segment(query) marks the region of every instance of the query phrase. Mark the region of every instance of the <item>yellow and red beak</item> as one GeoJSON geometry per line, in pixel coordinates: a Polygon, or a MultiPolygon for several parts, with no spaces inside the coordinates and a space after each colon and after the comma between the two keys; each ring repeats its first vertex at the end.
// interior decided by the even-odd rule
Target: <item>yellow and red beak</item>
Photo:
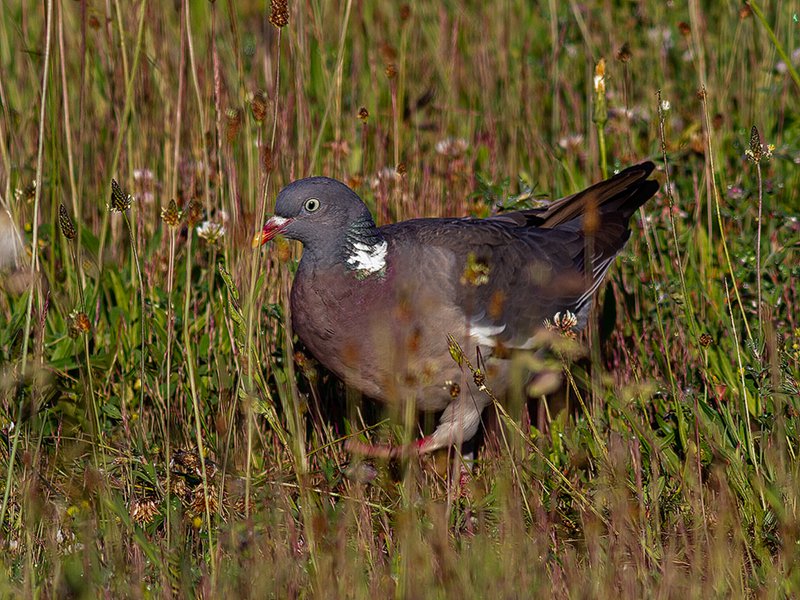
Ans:
{"type": "Polygon", "coordinates": [[[282,232],[294,219],[276,216],[272,216],[265,224],[261,232],[257,233],[252,240],[252,247],[255,248],[264,244],[271,240],[282,232]]]}

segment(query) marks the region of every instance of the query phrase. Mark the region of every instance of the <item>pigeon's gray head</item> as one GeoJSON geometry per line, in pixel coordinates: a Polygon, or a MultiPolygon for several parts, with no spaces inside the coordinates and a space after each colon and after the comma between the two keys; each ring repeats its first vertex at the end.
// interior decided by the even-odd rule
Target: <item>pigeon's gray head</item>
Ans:
{"type": "Polygon", "coordinates": [[[267,221],[260,235],[254,239],[254,245],[259,245],[267,242],[279,234],[301,242],[309,249],[318,243],[323,244],[344,238],[353,227],[374,226],[369,210],[355,192],[339,181],[325,177],[312,177],[293,182],[285,187],[278,195],[274,216],[267,221]]]}

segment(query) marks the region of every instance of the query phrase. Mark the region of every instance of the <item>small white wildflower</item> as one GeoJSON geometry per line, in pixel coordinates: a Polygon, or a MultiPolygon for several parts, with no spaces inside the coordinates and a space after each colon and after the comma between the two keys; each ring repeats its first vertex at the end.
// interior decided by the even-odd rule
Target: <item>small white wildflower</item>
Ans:
{"type": "Polygon", "coordinates": [[[377,172],[370,180],[370,187],[374,190],[378,188],[383,184],[387,184],[391,185],[400,181],[401,177],[394,168],[386,167],[377,172]]]}
{"type": "Polygon", "coordinates": [[[583,134],[573,134],[571,135],[565,136],[559,139],[558,144],[562,149],[569,151],[575,152],[579,151],[583,148],[584,138],[583,134]]]}
{"type": "Polygon", "coordinates": [[[662,100],[661,105],[661,109],[664,113],[665,112],[669,111],[671,108],[671,104],[669,100],[662,100]]]}
{"type": "Polygon", "coordinates": [[[154,179],[154,175],[152,171],[148,169],[134,169],[133,173],[133,177],[134,181],[138,182],[143,181],[151,181],[154,179]]]}
{"type": "Polygon", "coordinates": [[[198,236],[206,240],[210,244],[215,244],[225,233],[225,226],[222,224],[209,221],[205,221],[197,227],[197,232],[198,236]]]}
{"type": "Polygon", "coordinates": [[[468,148],[468,142],[462,138],[454,138],[450,137],[439,141],[435,145],[435,151],[439,154],[447,157],[454,158],[462,156],[468,148]]]}

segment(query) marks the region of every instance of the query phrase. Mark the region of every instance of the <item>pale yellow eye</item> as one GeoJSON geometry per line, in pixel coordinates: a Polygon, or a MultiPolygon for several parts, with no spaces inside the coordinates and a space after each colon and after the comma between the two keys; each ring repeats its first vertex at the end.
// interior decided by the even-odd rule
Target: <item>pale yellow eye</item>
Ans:
{"type": "Polygon", "coordinates": [[[307,212],[314,212],[319,209],[320,205],[320,201],[315,198],[310,198],[305,201],[304,207],[307,212]]]}

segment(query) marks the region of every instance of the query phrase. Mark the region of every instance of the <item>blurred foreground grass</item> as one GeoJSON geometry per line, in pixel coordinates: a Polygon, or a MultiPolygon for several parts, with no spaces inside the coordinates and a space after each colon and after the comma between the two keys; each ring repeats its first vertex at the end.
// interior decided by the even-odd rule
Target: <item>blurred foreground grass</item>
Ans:
{"type": "Polygon", "coordinates": [[[0,594],[33,596],[125,596],[526,597],[539,590],[561,597],[790,596],[800,594],[800,383],[800,169],[799,9],[788,2],[588,2],[408,3],[347,1],[291,4],[286,25],[260,2],[5,2],[0,13],[0,471],[0,594]],[[448,484],[442,456],[396,465],[361,463],[343,452],[342,438],[378,424],[372,435],[406,435],[341,390],[290,338],[284,328],[285,299],[299,249],[282,243],[254,253],[249,244],[282,185],[305,175],[324,174],[345,180],[367,200],[380,223],[420,216],[476,214],[570,193],[619,167],[650,157],[661,160],[662,192],[644,207],[630,243],[598,298],[591,332],[580,340],[584,358],[565,363],[567,397],[513,404],[495,415],[466,490],[448,484]],[[604,57],[607,118],[599,113],[593,78],[604,57]]]}

